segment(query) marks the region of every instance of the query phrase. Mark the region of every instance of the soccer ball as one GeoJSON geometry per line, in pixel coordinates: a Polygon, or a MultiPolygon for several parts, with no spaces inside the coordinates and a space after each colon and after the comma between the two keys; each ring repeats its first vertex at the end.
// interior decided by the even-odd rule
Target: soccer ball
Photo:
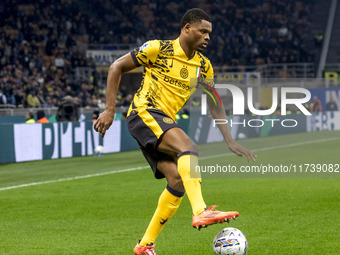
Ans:
{"type": "Polygon", "coordinates": [[[99,156],[103,156],[102,155],[104,152],[104,147],[100,145],[96,147],[95,150],[95,155],[99,156]]]}
{"type": "Polygon", "coordinates": [[[247,138],[246,134],[243,133],[239,133],[237,136],[238,140],[242,140],[241,141],[247,138]]]}
{"type": "Polygon", "coordinates": [[[235,228],[225,228],[219,232],[215,237],[213,243],[213,249],[216,255],[244,255],[247,253],[248,249],[248,243],[246,238],[244,234],[239,230],[235,228]]]}

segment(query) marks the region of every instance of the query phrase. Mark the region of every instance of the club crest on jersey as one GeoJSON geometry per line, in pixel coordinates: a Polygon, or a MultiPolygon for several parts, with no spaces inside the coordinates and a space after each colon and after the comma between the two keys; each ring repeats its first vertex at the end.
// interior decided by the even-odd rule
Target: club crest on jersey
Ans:
{"type": "Polygon", "coordinates": [[[189,75],[188,69],[185,67],[183,67],[180,71],[180,76],[184,79],[186,79],[189,75]]]}
{"type": "Polygon", "coordinates": [[[164,122],[168,124],[173,124],[174,122],[174,120],[168,117],[164,117],[163,119],[163,123],[164,122]]]}
{"type": "Polygon", "coordinates": [[[141,51],[150,45],[150,43],[148,42],[144,43],[139,49],[139,51],[141,51]]]}

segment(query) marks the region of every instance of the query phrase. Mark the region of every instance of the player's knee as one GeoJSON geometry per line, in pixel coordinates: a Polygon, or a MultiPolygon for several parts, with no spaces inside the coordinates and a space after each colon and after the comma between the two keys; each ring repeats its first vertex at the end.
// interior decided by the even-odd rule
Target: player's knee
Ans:
{"type": "Polygon", "coordinates": [[[189,138],[187,142],[186,140],[186,145],[188,146],[183,146],[178,152],[178,153],[177,157],[183,153],[189,151],[193,152],[198,153],[198,147],[196,143],[195,143],[190,139],[189,138]]]}
{"type": "Polygon", "coordinates": [[[198,153],[198,148],[197,144],[191,141],[191,150],[189,150],[197,153],[198,153]]]}

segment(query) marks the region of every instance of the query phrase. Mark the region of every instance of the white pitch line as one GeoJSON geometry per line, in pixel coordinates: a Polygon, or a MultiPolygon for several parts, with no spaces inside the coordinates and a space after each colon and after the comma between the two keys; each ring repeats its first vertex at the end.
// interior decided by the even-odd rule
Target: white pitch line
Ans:
{"type": "MultiPolygon", "coordinates": [[[[330,138],[315,140],[303,142],[287,144],[286,145],[282,145],[267,147],[255,149],[252,150],[252,152],[256,152],[263,151],[271,150],[285,148],[294,147],[308,144],[312,144],[317,143],[330,141],[340,139],[340,137],[336,137],[338,138],[330,138]]],[[[216,158],[227,156],[236,155],[233,153],[227,153],[225,154],[220,154],[203,157],[199,157],[200,160],[216,158]]]]}
{"type": "Polygon", "coordinates": [[[142,167],[138,167],[134,168],[124,169],[112,171],[99,173],[86,175],[82,176],[78,176],[53,180],[43,181],[24,184],[19,185],[0,188],[0,191],[8,190],[13,189],[21,188],[26,187],[39,185],[43,184],[56,183],[61,182],[70,181],[88,178],[94,177],[107,175],[126,172],[136,171],[144,169],[149,168],[149,166],[144,166],[142,167]]]}
{"type": "MultiPolygon", "coordinates": [[[[21,188],[26,187],[35,186],[45,184],[62,182],[90,178],[94,177],[107,175],[120,173],[127,172],[142,170],[150,167],[148,166],[141,166],[143,167],[130,168],[126,169],[116,170],[105,172],[85,175],[83,176],[78,176],[53,180],[43,181],[24,184],[19,185],[0,188],[0,191],[2,191],[21,188]]],[[[326,139],[322,139],[311,141],[295,143],[285,145],[281,145],[262,148],[252,150],[253,152],[262,151],[272,150],[277,149],[286,148],[304,145],[329,141],[335,140],[340,138],[328,138],[326,139]]],[[[215,158],[228,156],[235,155],[234,153],[227,153],[225,154],[221,154],[208,156],[204,157],[200,157],[200,160],[210,159],[215,158]]]]}

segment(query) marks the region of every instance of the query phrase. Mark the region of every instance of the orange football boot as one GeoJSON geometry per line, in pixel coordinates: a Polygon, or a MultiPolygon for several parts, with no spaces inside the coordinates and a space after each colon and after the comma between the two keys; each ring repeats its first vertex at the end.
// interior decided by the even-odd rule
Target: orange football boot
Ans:
{"type": "Polygon", "coordinates": [[[157,255],[155,251],[154,250],[154,244],[149,244],[145,246],[141,246],[139,245],[140,241],[139,241],[135,247],[134,250],[134,254],[137,255],[157,255]]]}
{"type": "Polygon", "coordinates": [[[218,223],[228,222],[228,224],[230,220],[235,219],[239,216],[239,213],[235,211],[228,212],[224,212],[216,210],[215,209],[217,206],[214,205],[209,208],[208,208],[197,216],[193,216],[192,221],[192,226],[197,229],[200,230],[201,228],[205,228],[210,225],[218,223]]]}

